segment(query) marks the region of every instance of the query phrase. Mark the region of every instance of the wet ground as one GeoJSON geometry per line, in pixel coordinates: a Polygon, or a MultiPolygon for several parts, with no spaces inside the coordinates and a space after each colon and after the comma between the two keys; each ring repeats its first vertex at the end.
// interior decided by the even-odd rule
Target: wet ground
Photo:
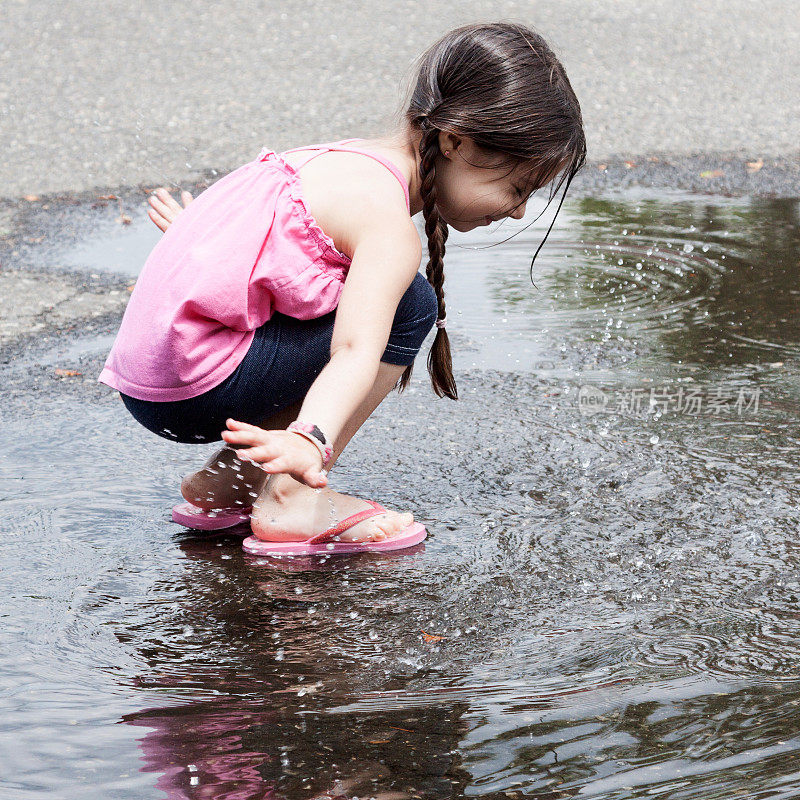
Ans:
{"type": "Polygon", "coordinates": [[[543,231],[541,219],[509,242],[489,248],[525,226],[509,225],[448,239],[446,298],[460,401],[434,399],[421,360],[408,393],[390,396],[352,443],[332,476],[334,487],[413,511],[429,528],[428,540],[412,552],[310,561],[270,561],[243,555],[239,536],[198,537],[168,522],[181,475],[202,460],[211,448],[171,444],[138,428],[112,393],[94,382],[116,327],[126,292],[155,237],[137,205],[124,225],[114,200],[95,210],[94,239],[78,232],[88,206],[59,204],[45,210],[53,228],[11,220],[7,245],[42,288],[42,311],[11,307],[20,329],[3,328],[2,491],[3,624],[0,630],[0,755],[4,798],[313,798],[328,790],[356,798],[774,798],[800,795],[800,720],[797,415],[800,404],[800,202],[791,198],[741,199],[632,188],[569,200],[529,279],[529,262],[543,231]],[[87,291],[96,298],[93,311],[68,313],[87,291]]]}

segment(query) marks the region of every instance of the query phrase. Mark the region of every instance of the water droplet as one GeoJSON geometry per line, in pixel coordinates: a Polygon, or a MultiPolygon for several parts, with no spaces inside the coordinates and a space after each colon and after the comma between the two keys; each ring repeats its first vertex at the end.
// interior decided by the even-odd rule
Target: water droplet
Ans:
{"type": "Polygon", "coordinates": [[[655,434],[651,436],[649,440],[651,444],[655,445],[656,444],[660,441],[660,437],[659,436],[655,434]]]}

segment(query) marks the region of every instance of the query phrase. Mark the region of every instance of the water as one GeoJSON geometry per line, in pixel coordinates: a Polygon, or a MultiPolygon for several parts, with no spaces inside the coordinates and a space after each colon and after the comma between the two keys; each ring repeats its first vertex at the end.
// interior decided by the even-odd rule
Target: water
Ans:
{"type": "Polygon", "coordinates": [[[130,277],[137,277],[148,254],[159,240],[162,233],[149,219],[148,215],[133,210],[132,224],[123,224],[112,214],[107,214],[99,231],[93,236],[80,240],[58,250],[58,262],[62,265],[79,269],[91,268],[92,271],[109,272],[130,277]]]}
{"type": "MultiPolygon", "coordinates": [[[[389,397],[352,443],[331,475],[332,486],[414,512],[431,533],[425,543],[406,553],[308,560],[266,560],[243,555],[239,536],[193,536],[167,521],[181,475],[204,461],[211,450],[155,439],[126,416],[120,402],[102,389],[65,382],[6,408],[3,429],[3,594],[0,656],[2,796],[12,798],[313,798],[328,790],[359,798],[774,798],[800,795],[800,606],[797,448],[800,221],[798,201],[744,201],[644,193],[572,201],[537,263],[532,288],[527,270],[543,221],[503,246],[476,251],[523,226],[449,237],[446,299],[460,401],[434,400],[420,359],[409,392],[389,397]]],[[[92,373],[107,348],[107,338],[87,339],[28,359],[92,373]]]]}

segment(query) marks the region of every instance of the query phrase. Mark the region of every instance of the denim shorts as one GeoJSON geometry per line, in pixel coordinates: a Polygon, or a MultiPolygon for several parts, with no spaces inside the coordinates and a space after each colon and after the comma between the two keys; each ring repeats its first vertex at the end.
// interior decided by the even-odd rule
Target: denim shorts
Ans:
{"type": "MultiPolygon", "coordinates": [[[[275,313],[268,322],[257,329],[248,352],[232,374],[219,384],[202,394],[185,400],[167,402],[142,400],[120,393],[124,404],[135,419],[153,433],[177,442],[201,444],[220,440],[228,417],[253,424],[261,424],[276,412],[303,399],[316,378],[330,359],[330,350],[335,311],[316,319],[302,320],[275,313]]],[[[425,338],[436,321],[438,306],[434,289],[421,273],[417,274],[398,305],[387,346],[380,360],[386,363],[408,366],[413,362],[425,338]]]]}

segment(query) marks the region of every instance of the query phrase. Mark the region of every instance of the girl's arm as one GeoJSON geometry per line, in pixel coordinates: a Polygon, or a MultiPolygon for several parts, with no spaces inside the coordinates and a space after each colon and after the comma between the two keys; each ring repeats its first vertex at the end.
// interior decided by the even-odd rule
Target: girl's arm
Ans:
{"type": "MultiPolygon", "coordinates": [[[[418,271],[422,250],[419,236],[402,201],[379,200],[383,195],[370,187],[359,201],[349,197],[342,213],[347,215],[346,239],[352,252],[352,260],[336,313],[331,345],[331,358],[310,388],[303,403],[298,420],[318,426],[332,444],[369,393],[377,376],[381,356],[387,343],[398,304],[418,271]]],[[[229,420],[229,431],[223,432],[223,439],[230,444],[249,445],[249,449],[240,450],[239,455],[261,463],[267,472],[286,472],[313,487],[324,486],[327,481],[321,470],[321,458],[314,446],[296,434],[285,431],[267,431],[229,420]]]]}
{"type": "Polygon", "coordinates": [[[405,220],[396,220],[397,224],[376,224],[374,220],[363,228],[355,247],[352,261],[336,313],[331,344],[331,359],[309,389],[298,416],[301,421],[315,424],[322,429],[331,441],[335,440],[353,414],[366,398],[376,379],[381,358],[387,343],[398,304],[419,269],[421,248],[419,236],[406,211],[405,220]]]}

